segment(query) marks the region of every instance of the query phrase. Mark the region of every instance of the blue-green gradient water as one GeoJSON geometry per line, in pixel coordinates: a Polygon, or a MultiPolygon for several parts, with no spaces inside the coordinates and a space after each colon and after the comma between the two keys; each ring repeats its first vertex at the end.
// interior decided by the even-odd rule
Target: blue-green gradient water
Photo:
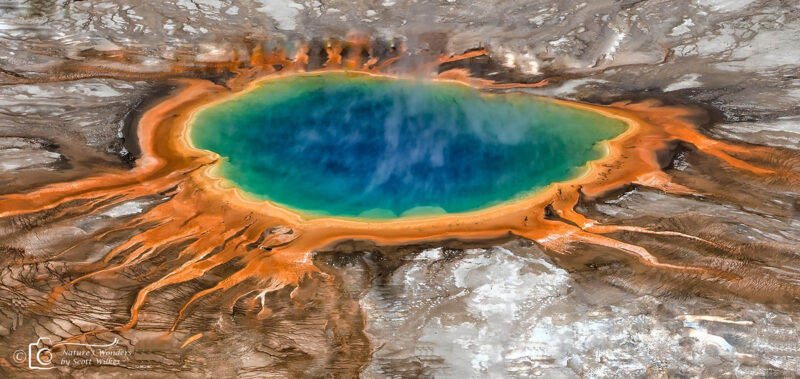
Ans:
{"type": "Polygon", "coordinates": [[[626,127],[622,121],[525,95],[489,95],[459,84],[424,81],[398,80],[349,74],[321,74],[266,81],[255,90],[198,112],[190,129],[190,139],[196,147],[216,152],[223,157],[219,174],[253,195],[308,214],[352,217],[387,218],[413,214],[455,213],[474,210],[522,197],[553,182],[562,181],[578,175],[586,162],[601,157],[603,150],[598,142],[619,135],[626,127]]]}

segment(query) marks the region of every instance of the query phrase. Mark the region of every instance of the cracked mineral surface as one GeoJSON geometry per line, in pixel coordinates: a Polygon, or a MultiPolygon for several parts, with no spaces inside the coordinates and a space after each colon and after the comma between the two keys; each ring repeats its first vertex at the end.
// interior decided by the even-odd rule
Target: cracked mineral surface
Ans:
{"type": "Polygon", "coordinates": [[[612,1],[464,0],[218,0],[142,1],[0,0],[0,372],[3,377],[537,377],[795,377],[800,370],[800,9],[797,1],[761,0],[612,1]],[[613,185],[565,185],[498,233],[475,229],[453,230],[433,223],[403,238],[306,223],[246,206],[204,178],[213,159],[177,154],[178,127],[195,107],[272,76],[343,70],[424,80],[455,80],[486,92],[536,95],[633,116],[651,126],[650,135],[619,146],[622,156],[598,168],[597,179],[613,185]]]}

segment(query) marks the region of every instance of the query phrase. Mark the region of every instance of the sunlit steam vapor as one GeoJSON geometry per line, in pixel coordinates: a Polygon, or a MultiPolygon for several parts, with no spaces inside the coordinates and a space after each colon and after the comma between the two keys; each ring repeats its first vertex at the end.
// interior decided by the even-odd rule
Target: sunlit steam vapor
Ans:
{"type": "MultiPolygon", "coordinates": [[[[170,74],[125,72],[122,66],[92,66],[83,62],[68,68],[80,76],[87,73],[135,77],[171,77],[226,72],[234,74],[223,85],[192,78],[176,79],[182,89],[143,115],[138,132],[143,155],[131,171],[110,171],[73,182],[54,184],[31,192],[6,195],[0,198],[0,217],[8,218],[72,206],[86,213],[98,213],[117,204],[160,193],[169,198],[143,214],[134,216],[104,233],[146,229],[107,253],[99,262],[86,265],[73,281],[55,289],[50,296],[51,306],[56,306],[77,282],[116,274],[153,258],[170,248],[181,246],[179,253],[147,274],[159,276],[139,291],[130,309],[130,319],[116,330],[135,328],[150,294],[165,287],[191,281],[235,260],[241,267],[236,272],[194,295],[181,307],[170,330],[175,330],[193,304],[209,294],[230,291],[222,307],[230,307],[244,299],[264,318],[270,315],[267,293],[298,285],[309,275],[322,275],[311,260],[311,252],[345,240],[367,240],[379,244],[404,244],[453,238],[473,240],[492,239],[513,234],[536,242],[557,254],[569,254],[575,242],[603,246],[626,253],[641,264],[660,270],[675,271],[710,280],[727,280],[732,276],[719,270],[659,260],[645,248],[606,235],[618,232],[656,234],[689,240],[723,250],[728,248],[709,240],[682,233],[629,226],[603,225],[580,214],[575,208],[581,198],[593,198],[631,183],[677,194],[712,196],[675,183],[660,167],[655,151],[667,149],[669,141],[683,141],[746,175],[760,176],[797,186],[799,174],[785,167],[752,164],[748,161],[770,162],[770,148],[749,149],[704,137],[688,119],[695,110],[648,101],[600,106],[560,101],[564,104],[625,120],[629,130],[608,143],[608,156],[590,163],[590,171],[579,178],[552,185],[530,198],[466,214],[404,219],[387,222],[372,222],[332,218],[306,219],[286,209],[251,200],[209,173],[216,161],[216,156],[189,147],[185,137],[187,120],[195,110],[253,87],[257,79],[305,73],[310,64],[308,44],[299,46],[291,55],[286,50],[266,51],[258,45],[246,60],[202,64],[175,63],[170,74]],[[166,275],[158,273],[160,267],[170,267],[166,275]],[[548,209],[554,210],[556,217],[548,216],[548,209]]],[[[474,50],[458,56],[442,56],[411,72],[395,72],[392,67],[406,56],[402,45],[386,56],[373,57],[370,39],[358,38],[342,43],[325,43],[326,59],[315,71],[347,70],[369,74],[395,76],[433,74],[435,80],[457,81],[481,89],[547,86],[547,79],[530,83],[498,83],[477,77],[464,67],[437,72],[441,65],[488,54],[486,49],[474,50]]]]}

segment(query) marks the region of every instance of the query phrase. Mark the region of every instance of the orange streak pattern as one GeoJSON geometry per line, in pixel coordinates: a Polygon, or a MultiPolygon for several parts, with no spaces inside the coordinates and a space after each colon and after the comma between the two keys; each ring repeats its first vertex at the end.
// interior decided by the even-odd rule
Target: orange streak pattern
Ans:
{"type": "MultiPolygon", "coordinates": [[[[350,239],[369,240],[379,244],[403,244],[449,238],[490,239],[514,234],[536,242],[556,252],[566,254],[574,242],[610,247],[631,255],[645,265],[670,270],[689,271],[712,277],[714,271],[659,261],[645,249],[603,235],[619,231],[659,234],[714,244],[692,235],[627,226],[601,225],[574,210],[581,196],[591,198],[632,183],[680,194],[693,194],[693,190],[676,184],[660,169],[655,152],[666,148],[670,141],[682,140],[736,168],[758,176],[776,174],[773,170],[756,167],[729,154],[752,155],[758,152],[708,139],[685,119],[692,112],[684,108],[660,106],[657,102],[623,103],[601,106],[555,100],[551,101],[596,112],[623,120],[630,126],[626,132],[607,143],[607,156],[589,163],[588,172],[579,178],[554,184],[529,198],[466,214],[405,218],[389,222],[332,218],[307,218],[266,202],[256,202],[208,173],[217,157],[209,152],[192,149],[186,140],[186,127],[196,109],[227,99],[256,85],[258,77],[268,78],[301,73],[308,64],[308,46],[302,46],[290,60],[286,52],[266,53],[257,47],[249,59],[251,67],[241,68],[237,62],[218,65],[237,74],[225,87],[196,79],[180,79],[184,89],[145,113],[137,130],[143,154],[133,171],[110,171],[74,182],[54,184],[32,192],[8,195],[0,198],[0,218],[49,210],[73,200],[88,200],[81,207],[112,199],[116,204],[173,189],[170,199],[113,230],[153,226],[107,253],[103,259],[86,267],[88,273],[52,292],[54,302],[76,282],[97,276],[108,275],[145,261],[169,247],[188,243],[174,259],[178,267],[140,290],[130,309],[130,318],[121,330],[135,327],[149,295],[162,288],[196,279],[229,262],[238,261],[242,268],[212,286],[195,294],[178,312],[173,331],[194,302],[210,294],[227,291],[245,282],[250,287],[225,304],[228,308],[242,297],[257,294],[250,300],[260,308],[258,317],[268,317],[270,313],[265,294],[290,286],[297,286],[307,275],[321,275],[311,261],[311,252],[336,242],[350,239]],[[545,218],[547,206],[551,206],[562,220],[545,218]],[[274,63],[284,67],[275,74],[274,63]]],[[[361,41],[342,58],[342,45],[331,42],[326,47],[328,57],[324,71],[344,67],[354,72],[375,73],[400,59],[402,54],[381,61],[361,57],[369,41],[361,41]]],[[[453,69],[438,75],[438,80],[458,81],[477,88],[509,88],[547,85],[547,81],[531,84],[500,84],[472,77],[467,70],[453,69]]],[[[439,64],[484,55],[484,49],[457,56],[439,58],[439,64]]],[[[199,338],[198,334],[186,341],[185,345],[199,338]]]]}

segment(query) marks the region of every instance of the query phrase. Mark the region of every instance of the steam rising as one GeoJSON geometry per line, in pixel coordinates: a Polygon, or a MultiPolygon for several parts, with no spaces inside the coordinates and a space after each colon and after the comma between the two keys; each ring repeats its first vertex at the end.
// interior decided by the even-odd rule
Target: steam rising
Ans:
{"type": "Polygon", "coordinates": [[[596,145],[598,141],[614,137],[624,129],[623,122],[520,95],[486,95],[460,85],[407,80],[394,81],[354,75],[329,74],[271,81],[248,94],[205,110],[197,116],[192,129],[192,138],[198,147],[217,152],[225,159],[221,174],[251,193],[293,209],[340,216],[356,216],[380,210],[384,216],[396,216],[421,207],[436,211],[459,212],[468,211],[514,199],[575,174],[577,168],[601,155],[596,145]]]}

